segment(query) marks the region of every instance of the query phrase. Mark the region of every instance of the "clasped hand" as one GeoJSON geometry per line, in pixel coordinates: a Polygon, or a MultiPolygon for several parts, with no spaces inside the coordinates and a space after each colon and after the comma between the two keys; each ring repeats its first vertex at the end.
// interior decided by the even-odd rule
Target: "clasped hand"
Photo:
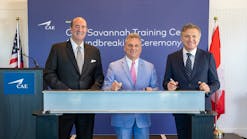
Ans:
{"type": "Polygon", "coordinates": [[[122,83],[121,82],[117,82],[116,80],[112,83],[111,90],[113,91],[117,91],[121,89],[122,85],[122,83]]]}

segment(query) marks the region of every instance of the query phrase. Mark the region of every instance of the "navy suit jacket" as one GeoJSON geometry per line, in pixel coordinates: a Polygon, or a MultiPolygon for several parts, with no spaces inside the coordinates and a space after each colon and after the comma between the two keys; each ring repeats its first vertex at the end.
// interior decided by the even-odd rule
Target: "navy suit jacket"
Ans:
{"type": "Polygon", "coordinates": [[[204,82],[208,84],[210,88],[210,92],[206,96],[205,104],[206,110],[211,110],[211,105],[210,98],[209,96],[217,90],[219,89],[220,85],[218,77],[216,68],[215,61],[212,54],[208,52],[201,49],[197,48],[197,52],[196,52],[194,64],[192,74],[192,78],[190,79],[187,78],[185,72],[185,68],[183,60],[183,54],[182,49],[169,55],[168,55],[165,74],[163,82],[163,86],[166,91],[167,89],[167,85],[171,78],[172,79],[179,82],[177,90],[199,90],[198,80],[199,81],[204,82]]]}
{"type": "MultiPolygon", "coordinates": [[[[142,59],[139,59],[138,72],[136,83],[136,84],[133,83],[128,66],[126,59],[127,58],[123,58],[114,62],[110,63],[104,83],[103,89],[106,90],[111,90],[111,86],[114,81],[115,80],[119,82],[122,82],[122,86],[121,90],[143,90],[147,87],[151,87],[155,90],[158,90],[157,76],[156,71],[153,65],[153,64],[150,63],[142,59]]],[[[137,126],[141,128],[145,127],[149,127],[151,124],[151,122],[149,114],[113,114],[111,118],[111,125],[116,127],[120,127],[129,128],[133,126],[136,120],[136,122],[137,126]]]]}
{"type": "Polygon", "coordinates": [[[53,45],[46,63],[44,73],[44,79],[49,86],[53,89],[64,90],[73,89],[71,90],[87,89],[96,90],[100,90],[103,84],[104,79],[101,61],[100,53],[98,49],[97,48],[84,43],[84,63],[81,75],[79,71],[74,54],[70,40],[66,42],[58,43],[53,45]]]}

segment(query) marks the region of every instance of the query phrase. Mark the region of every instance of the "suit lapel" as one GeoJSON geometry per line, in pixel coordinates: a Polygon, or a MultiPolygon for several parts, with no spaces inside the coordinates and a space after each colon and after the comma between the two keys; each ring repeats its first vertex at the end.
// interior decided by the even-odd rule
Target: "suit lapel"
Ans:
{"type": "Polygon", "coordinates": [[[185,68],[184,63],[183,59],[184,61],[183,57],[183,53],[182,49],[181,49],[178,54],[178,68],[182,69],[181,72],[182,70],[182,75],[184,75],[184,78],[187,79],[188,79],[187,75],[185,73],[185,68]]]}
{"type": "Polygon", "coordinates": [[[136,85],[137,87],[139,83],[142,83],[143,79],[143,78],[145,75],[145,69],[143,60],[140,58],[139,60],[138,71],[136,83],[136,85]]]}
{"type": "Polygon", "coordinates": [[[125,73],[125,76],[126,74],[128,79],[132,84],[133,85],[134,85],[131,77],[128,65],[126,59],[124,58],[126,57],[122,58],[121,63],[122,63],[122,67],[125,73]]]}
{"type": "Polygon", "coordinates": [[[68,41],[66,47],[67,51],[66,51],[70,60],[71,60],[73,65],[76,70],[77,70],[78,74],[81,74],[79,72],[79,68],[78,68],[75,56],[73,51],[72,46],[70,41],[68,41]]]}
{"type": "Polygon", "coordinates": [[[90,56],[89,58],[90,50],[90,49],[88,45],[84,43],[84,62],[82,70],[82,74],[83,76],[83,72],[84,74],[87,69],[89,65],[90,61],[90,56]]]}
{"type": "Polygon", "coordinates": [[[194,67],[193,65],[192,76],[191,74],[192,78],[196,75],[196,72],[200,70],[197,70],[200,68],[199,64],[200,66],[199,62],[200,64],[200,60],[201,58],[200,57],[201,53],[200,55],[200,51],[198,48],[195,56],[194,67]]]}

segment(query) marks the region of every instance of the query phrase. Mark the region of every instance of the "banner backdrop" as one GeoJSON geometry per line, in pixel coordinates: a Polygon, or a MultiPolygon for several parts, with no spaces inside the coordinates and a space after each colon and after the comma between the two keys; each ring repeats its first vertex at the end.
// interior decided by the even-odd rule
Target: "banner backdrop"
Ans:
{"type": "MultiPolygon", "coordinates": [[[[184,1],[172,0],[82,0],[51,0],[28,0],[28,19],[29,41],[29,56],[34,57],[43,68],[52,44],[55,43],[65,41],[70,38],[70,20],[78,15],[84,17],[87,21],[89,29],[86,39],[86,42],[99,48],[101,53],[103,68],[105,74],[109,63],[123,57],[124,56],[123,47],[125,37],[131,32],[135,32],[140,34],[142,38],[143,51],[141,57],[146,60],[152,62],[155,66],[159,78],[160,88],[162,91],[162,86],[161,86],[164,74],[167,55],[182,48],[182,44],[180,40],[180,30],[183,25],[190,22],[196,24],[201,27],[202,33],[201,41],[199,47],[205,50],[208,48],[208,30],[209,0],[188,0],[184,1]]],[[[172,134],[176,133],[173,116],[170,114],[153,114],[152,119],[151,134],[159,134],[161,133],[172,134]]],[[[110,125],[110,116],[108,115],[100,114],[96,116],[95,127],[95,134],[114,134],[110,125]]],[[[30,63],[30,67],[35,66],[30,63]]]]}

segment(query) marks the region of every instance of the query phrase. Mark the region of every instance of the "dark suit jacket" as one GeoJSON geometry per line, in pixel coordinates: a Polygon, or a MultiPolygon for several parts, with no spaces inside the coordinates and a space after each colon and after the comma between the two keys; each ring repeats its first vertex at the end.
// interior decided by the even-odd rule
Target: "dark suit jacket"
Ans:
{"type": "Polygon", "coordinates": [[[53,45],[46,63],[44,73],[44,78],[47,84],[53,89],[61,90],[65,90],[69,89],[76,90],[83,89],[81,90],[88,89],[97,90],[101,89],[103,82],[104,78],[103,74],[100,54],[99,50],[95,47],[91,46],[87,44],[84,44],[84,63],[82,71],[82,74],[80,75],[77,64],[72,47],[71,43],[72,42],[68,41],[66,42],[58,43],[53,45]]]}
{"type": "Polygon", "coordinates": [[[185,72],[185,68],[183,60],[183,54],[182,49],[169,55],[168,56],[166,67],[166,70],[163,82],[163,86],[166,91],[167,89],[167,84],[170,80],[171,78],[175,81],[179,82],[177,91],[178,90],[199,90],[198,80],[199,81],[204,82],[208,84],[210,88],[210,93],[206,95],[205,105],[207,110],[211,110],[210,95],[220,88],[220,84],[218,78],[215,62],[215,61],[212,54],[206,51],[197,48],[197,51],[195,57],[194,65],[192,73],[192,78],[190,79],[186,78],[185,72]]]}

